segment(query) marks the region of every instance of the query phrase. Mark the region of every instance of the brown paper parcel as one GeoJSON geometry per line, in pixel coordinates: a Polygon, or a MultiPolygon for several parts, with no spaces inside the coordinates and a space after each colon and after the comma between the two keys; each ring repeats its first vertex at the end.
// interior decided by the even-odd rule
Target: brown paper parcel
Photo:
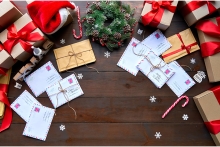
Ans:
{"type": "MultiPolygon", "coordinates": [[[[217,53],[217,54],[210,56],[204,58],[205,65],[206,67],[209,80],[209,82],[216,82],[220,81],[220,70],[219,66],[220,60],[220,53],[217,53]]],[[[216,42],[220,42],[220,39],[219,38],[210,36],[206,34],[199,30],[197,30],[200,43],[201,44],[206,42],[210,42],[214,41],[216,42]]],[[[208,19],[211,21],[215,24],[217,25],[216,19],[214,18],[208,19]]]]}
{"type": "Polygon", "coordinates": [[[90,43],[89,39],[82,41],[77,43],[62,47],[54,50],[55,57],[58,65],[59,72],[62,72],[67,70],[73,68],[87,64],[93,62],[97,61],[96,60],[94,53],[92,49],[92,47],[90,43]]]}
{"type": "Polygon", "coordinates": [[[20,18],[22,15],[22,13],[9,1],[5,0],[1,2],[0,5],[0,31],[1,31],[5,29],[10,25],[20,18]]]}
{"type": "MultiPolygon", "coordinates": [[[[219,120],[220,118],[220,106],[213,92],[209,90],[198,95],[193,98],[196,105],[205,123],[206,122],[212,121],[216,120],[219,120]]],[[[211,133],[210,133],[216,145],[219,146],[220,144],[220,133],[219,133],[215,135],[211,133]]]]}
{"type": "MultiPolygon", "coordinates": [[[[13,48],[11,54],[11,55],[13,58],[24,62],[25,61],[32,56],[32,55],[28,53],[24,50],[20,44],[21,43],[17,43],[13,48]]],[[[27,14],[25,14],[15,22],[14,23],[15,26],[18,32],[21,28],[22,28],[27,24],[33,20],[29,17],[29,15],[27,14]]],[[[34,45],[32,46],[38,47],[40,46],[46,41],[47,37],[43,34],[39,28],[36,29],[32,32],[38,32],[41,36],[45,38],[46,39],[35,42],[29,42],[29,43],[34,45]]],[[[7,35],[8,31],[7,29],[5,30],[4,31],[0,33],[0,40],[3,44],[7,39],[7,35]]]]}
{"type": "MultiPolygon", "coordinates": [[[[6,76],[2,76],[0,79],[0,84],[4,84],[8,85],[10,80],[11,73],[11,69],[7,71],[7,75],[6,76]]],[[[4,115],[5,107],[4,103],[0,102],[0,119],[2,119],[4,115]]]]}
{"type": "MultiPolygon", "coordinates": [[[[184,17],[185,20],[188,25],[188,26],[192,26],[194,24],[199,20],[210,14],[208,8],[207,4],[204,5],[197,9],[191,12],[191,13],[184,17]]],[[[178,5],[178,9],[181,11],[185,11],[180,8],[182,8],[191,1],[185,0],[181,1],[180,1],[178,5]]],[[[210,3],[216,8],[216,12],[220,7],[220,1],[210,1],[210,3]]]]}
{"type": "MultiPolygon", "coordinates": [[[[160,22],[158,26],[156,27],[162,30],[165,30],[170,26],[174,13],[173,13],[166,9],[164,9],[164,13],[163,14],[160,22]]],[[[141,16],[139,20],[139,22],[143,23],[142,22],[142,16],[143,16],[152,10],[152,4],[146,3],[145,4],[142,11],[141,16]]],[[[178,1],[179,0],[175,1],[172,2],[172,6],[177,6],[178,2],[178,1]]]]}
{"type": "Polygon", "coordinates": [[[16,62],[17,61],[13,59],[8,53],[8,52],[3,49],[3,50],[0,51],[0,67],[7,69],[10,69],[16,62]]]}
{"type": "MultiPolygon", "coordinates": [[[[172,36],[166,39],[171,43],[172,47],[162,54],[162,56],[165,62],[168,63],[172,61],[176,60],[188,54],[186,50],[187,49],[184,49],[176,53],[172,54],[172,52],[173,52],[181,48],[182,44],[182,43],[177,35],[176,34],[172,36]],[[166,57],[163,57],[170,53],[171,54],[173,55],[170,55],[166,57]]],[[[193,43],[196,43],[196,41],[190,29],[187,29],[179,33],[183,41],[185,46],[187,46],[193,43]]],[[[201,48],[197,45],[195,45],[191,47],[190,52],[191,53],[196,51],[200,49],[201,48]]]]}

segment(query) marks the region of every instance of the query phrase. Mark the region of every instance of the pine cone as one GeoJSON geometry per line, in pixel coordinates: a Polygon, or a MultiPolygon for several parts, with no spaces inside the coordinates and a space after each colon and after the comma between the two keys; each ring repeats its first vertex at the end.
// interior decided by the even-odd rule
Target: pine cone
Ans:
{"type": "Polygon", "coordinates": [[[100,8],[101,3],[99,2],[94,2],[94,4],[96,7],[96,9],[101,10],[101,6],[100,8]]]}
{"type": "Polygon", "coordinates": [[[98,30],[93,30],[92,32],[92,36],[97,37],[98,37],[99,33],[98,30]]]}
{"type": "Polygon", "coordinates": [[[130,19],[130,15],[131,14],[127,13],[125,15],[125,20],[129,20],[130,19]]]}
{"type": "Polygon", "coordinates": [[[93,12],[94,11],[90,8],[89,8],[86,10],[86,14],[92,14],[93,12]]]}
{"type": "Polygon", "coordinates": [[[127,11],[125,9],[121,8],[120,11],[121,13],[125,13],[127,11]]]}
{"type": "Polygon", "coordinates": [[[102,38],[104,41],[107,41],[108,37],[108,35],[104,34],[103,33],[102,38]]]}
{"type": "Polygon", "coordinates": [[[115,33],[114,36],[115,39],[121,39],[121,34],[119,33],[115,33]]]}
{"type": "Polygon", "coordinates": [[[91,17],[87,19],[87,23],[92,24],[95,22],[95,19],[91,17]]]}
{"type": "Polygon", "coordinates": [[[123,29],[124,32],[127,33],[131,30],[131,28],[129,24],[128,24],[124,26],[123,29]]]}

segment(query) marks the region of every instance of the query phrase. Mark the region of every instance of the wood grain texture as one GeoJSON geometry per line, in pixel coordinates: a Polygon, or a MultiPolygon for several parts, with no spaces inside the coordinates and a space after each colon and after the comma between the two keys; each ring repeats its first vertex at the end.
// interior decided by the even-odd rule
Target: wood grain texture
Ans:
{"type": "MultiPolygon", "coordinates": [[[[160,116],[173,104],[177,97],[166,84],[160,89],[156,88],[152,82],[140,72],[135,76],[125,71],[116,65],[130,40],[129,38],[121,48],[111,53],[109,58],[104,58],[104,53],[108,50],[95,42],[91,42],[96,58],[96,62],[88,65],[99,69],[99,74],[93,70],[89,69],[84,66],[73,69],[76,73],[83,73],[83,79],[78,80],[85,94],[80,97],[73,100],[69,103],[77,111],[77,118],[75,121],[73,112],[66,104],[56,110],[56,115],[53,120],[48,136],[45,142],[30,138],[22,135],[26,123],[13,111],[13,118],[11,127],[0,135],[0,145],[81,145],[174,145],[192,145],[205,145],[210,146],[215,144],[207,130],[192,98],[196,95],[220,83],[209,83],[208,78],[204,79],[202,83],[198,83],[185,93],[190,99],[189,104],[184,108],[180,107],[184,103],[183,99],[163,120],[160,116]],[[149,100],[150,96],[156,96],[156,103],[151,103],[149,100]],[[160,132],[163,136],[158,140],[154,136],[156,132],[160,132]],[[65,131],[60,131],[59,127],[63,123],[66,127],[65,131]],[[186,122],[182,118],[183,114],[187,114],[189,118],[186,122]]],[[[55,44],[46,56],[36,67],[35,70],[50,60],[57,70],[57,64],[54,56],[53,49],[81,41],[89,38],[85,36],[79,40],[74,39],[72,35],[72,29],[76,29],[78,34],[78,24],[74,15],[75,20],[72,24],[68,25],[49,37],[55,44]],[[63,46],[60,42],[64,38],[66,42],[63,46]]],[[[200,51],[195,52],[177,60],[180,65],[188,65],[192,70],[184,67],[185,71],[192,77],[200,70],[206,73],[206,69],[200,51]],[[195,58],[197,63],[193,64],[190,63],[190,58],[195,58]]],[[[173,35],[188,28],[178,11],[174,15],[171,25],[167,30],[163,32],[166,37],[173,35]]],[[[8,96],[11,103],[25,90],[29,91],[33,96],[33,94],[25,82],[18,82],[23,85],[21,90],[14,88],[15,82],[12,78],[9,86],[8,96]]],[[[157,28],[146,27],[139,23],[135,26],[133,37],[141,40],[151,34],[157,28]],[[138,29],[143,29],[145,32],[141,35],[136,34],[138,29]]],[[[134,17],[138,20],[143,6],[143,1],[131,1],[124,3],[130,4],[132,8],[137,7],[134,17]]],[[[45,92],[36,99],[42,104],[52,109],[52,105],[45,92]]],[[[27,12],[25,1],[14,1],[14,3],[23,14],[27,12]]],[[[80,6],[81,12],[81,16],[85,16],[86,5],[87,1],[75,1],[76,5],[80,6]]],[[[13,68],[12,77],[25,63],[18,62],[13,68]]],[[[198,37],[195,29],[192,25],[191,29],[198,42],[198,37]]],[[[64,78],[72,73],[64,72],[60,74],[64,78]]]]}

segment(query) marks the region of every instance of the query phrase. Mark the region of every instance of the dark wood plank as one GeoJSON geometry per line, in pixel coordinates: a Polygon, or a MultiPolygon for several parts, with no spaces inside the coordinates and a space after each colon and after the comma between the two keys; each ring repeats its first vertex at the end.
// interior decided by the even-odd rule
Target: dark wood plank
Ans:
{"type": "Polygon", "coordinates": [[[202,146],[206,145],[209,146],[215,145],[214,144],[208,132],[204,127],[204,124],[193,124],[171,123],[113,123],[53,123],[50,129],[49,133],[45,142],[30,138],[22,135],[23,129],[25,126],[25,124],[12,124],[9,130],[5,131],[1,138],[1,145],[7,146],[12,145],[18,145],[22,146],[27,145],[63,145],[80,145],[86,146],[90,145],[95,146],[102,145],[100,146],[109,145],[137,146],[144,145],[155,145],[160,146],[169,145],[174,145],[179,146],[184,145],[197,146],[195,145],[202,146]],[[160,139],[156,139],[154,135],[156,132],[160,132],[162,135],[160,139]],[[66,129],[63,132],[59,130],[59,125],[64,124],[66,129]]]}
{"type": "MultiPolygon", "coordinates": [[[[180,103],[163,119],[161,117],[166,110],[173,104],[177,97],[172,97],[158,96],[155,103],[151,103],[149,100],[149,96],[145,97],[126,97],[120,98],[114,97],[110,98],[104,97],[90,98],[92,97],[84,98],[78,98],[70,102],[70,106],[71,106],[76,110],[77,114],[77,120],[74,119],[74,112],[69,108],[67,104],[64,105],[56,109],[56,115],[54,118],[53,122],[58,123],[56,122],[63,123],[79,122],[96,123],[107,123],[105,122],[114,123],[136,123],[140,122],[157,123],[168,123],[166,122],[172,123],[172,122],[185,124],[192,123],[203,123],[202,119],[196,107],[192,97],[190,97],[190,101],[186,107],[182,108],[181,106],[184,102],[184,100],[180,101],[180,103]],[[182,118],[183,114],[188,114],[189,119],[185,122],[182,118]]],[[[38,98],[38,100],[42,105],[53,108],[52,104],[47,96],[46,98],[38,98]]],[[[14,111],[13,116],[13,123],[25,123],[14,111]]],[[[10,102],[15,101],[11,97],[10,102]]]]}

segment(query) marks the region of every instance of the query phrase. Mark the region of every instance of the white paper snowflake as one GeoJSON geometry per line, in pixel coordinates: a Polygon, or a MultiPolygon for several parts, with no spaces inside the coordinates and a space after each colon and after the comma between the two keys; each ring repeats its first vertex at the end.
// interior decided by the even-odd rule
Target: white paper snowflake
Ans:
{"type": "Polygon", "coordinates": [[[185,114],[182,116],[183,120],[187,120],[189,118],[187,114],[185,114]]]}
{"type": "Polygon", "coordinates": [[[78,79],[82,79],[83,78],[83,74],[81,73],[77,75],[78,79]]]}
{"type": "Polygon", "coordinates": [[[143,30],[140,29],[139,28],[137,33],[140,35],[143,33],[143,30]]]}
{"type": "Polygon", "coordinates": [[[106,51],[104,54],[104,55],[106,58],[110,57],[110,52],[106,51]]]}
{"type": "Polygon", "coordinates": [[[196,61],[193,57],[191,60],[190,58],[190,63],[193,64],[197,63],[196,62],[196,61]]]}
{"type": "Polygon", "coordinates": [[[150,99],[148,99],[152,102],[150,103],[156,102],[156,98],[154,96],[150,96],[150,99]]]}
{"type": "Polygon", "coordinates": [[[60,42],[61,44],[65,44],[65,39],[61,39],[60,42]]]}
{"type": "Polygon", "coordinates": [[[65,125],[60,125],[60,130],[63,131],[65,130],[65,125]]]}
{"type": "Polygon", "coordinates": [[[155,136],[157,140],[159,137],[159,140],[162,135],[159,133],[161,132],[156,132],[155,136]]]}

